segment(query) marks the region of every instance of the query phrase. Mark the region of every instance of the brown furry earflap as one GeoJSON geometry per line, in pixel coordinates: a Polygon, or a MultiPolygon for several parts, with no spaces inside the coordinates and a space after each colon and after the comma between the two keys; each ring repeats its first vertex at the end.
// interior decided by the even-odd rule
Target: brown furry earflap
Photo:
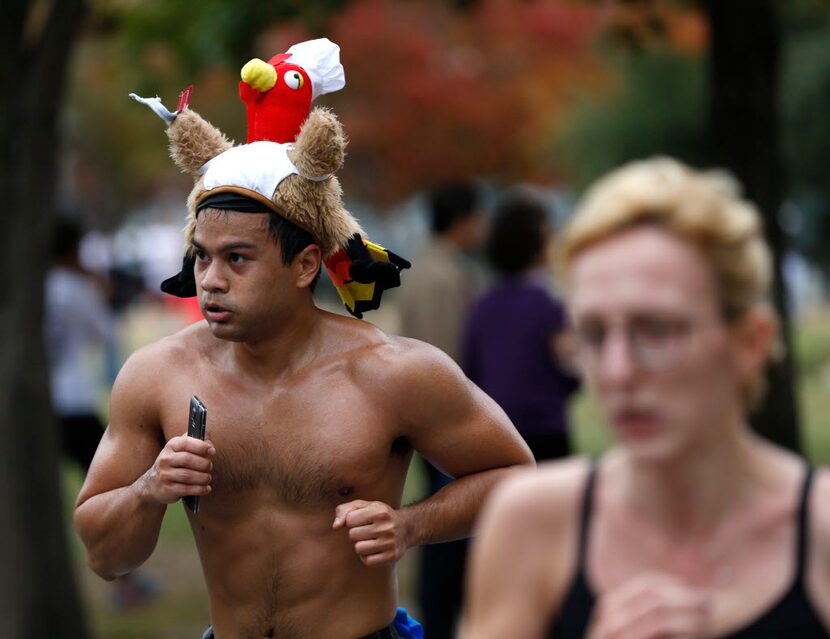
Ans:
{"type": "Polygon", "coordinates": [[[311,177],[322,177],[333,173],[340,169],[343,165],[347,141],[341,124],[336,116],[329,110],[319,107],[313,109],[303,124],[298,135],[293,149],[288,152],[289,157],[296,166],[301,175],[311,177]]]}
{"type": "Polygon", "coordinates": [[[302,227],[310,230],[321,247],[325,258],[344,246],[355,233],[364,233],[359,224],[342,206],[342,191],[339,181],[332,174],[341,168],[344,162],[346,139],[342,126],[336,115],[327,109],[318,107],[312,110],[302,127],[293,148],[288,151],[288,157],[295,165],[300,174],[289,176],[275,190],[273,201],[288,218],[302,227]],[[307,178],[319,178],[332,176],[319,181],[307,178]]]}
{"type": "Polygon", "coordinates": [[[199,174],[201,167],[208,161],[232,147],[233,143],[217,128],[205,120],[197,113],[189,109],[184,109],[170,124],[167,129],[171,157],[181,170],[195,177],[199,174]]]}
{"type": "Polygon", "coordinates": [[[342,190],[338,179],[333,176],[321,182],[315,182],[297,175],[291,175],[280,183],[273,196],[273,200],[278,209],[284,212],[285,217],[294,223],[310,231],[321,248],[324,258],[329,256],[345,246],[349,239],[356,233],[365,234],[357,221],[342,205],[342,190]]]}

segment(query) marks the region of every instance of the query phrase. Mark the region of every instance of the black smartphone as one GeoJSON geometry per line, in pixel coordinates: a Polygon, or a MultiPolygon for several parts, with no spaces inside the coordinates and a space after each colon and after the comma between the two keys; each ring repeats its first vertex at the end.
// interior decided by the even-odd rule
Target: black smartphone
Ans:
{"type": "MultiPolygon", "coordinates": [[[[188,436],[203,440],[205,439],[207,410],[203,403],[194,394],[190,401],[188,425],[188,436]]],[[[184,504],[195,514],[198,514],[200,506],[200,500],[199,496],[188,495],[183,497],[184,504]]]]}

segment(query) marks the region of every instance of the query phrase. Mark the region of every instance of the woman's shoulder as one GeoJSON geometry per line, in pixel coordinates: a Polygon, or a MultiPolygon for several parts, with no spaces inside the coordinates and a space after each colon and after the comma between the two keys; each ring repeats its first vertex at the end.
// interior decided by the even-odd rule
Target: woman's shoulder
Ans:
{"type": "Polygon", "coordinates": [[[560,461],[544,463],[535,469],[517,471],[494,490],[487,502],[477,522],[473,564],[480,574],[486,572],[483,567],[490,567],[488,574],[497,574],[505,583],[516,582],[515,588],[521,589],[541,604],[539,612],[547,614],[559,606],[575,567],[577,554],[580,506],[591,463],[587,458],[575,457],[560,461]]]}
{"type": "Polygon", "coordinates": [[[488,507],[494,517],[504,521],[522,521],[539,525],[545,528],[552,528],[570,524],[579,514],[579,507],[591,466],[594,462],[586,457],[573,457],[562,460],[545,462],[533,469],[518,471],[495,490],[488,507]]]}
{"type": "Polygon", "coordinates": [[[826,579],[828,599],[828,610],[830,610],[830,468],[813,464],[796,454],[763,441],[763,454],[761,458],[767,474],[768,484],[779,487],[778,490],[786,493],[786,498],[796,512],[806,505],[805,514],[811,559],[816,561],[826,579]],[[805,483],[809,468],[812,474],[809,486],[805,483]],[[791,500],[794,493],[797,501],[791,500]]]}
{"type": "Polygon", "coordinates": [[[817,466],[814,470],[813,484],[808,504],[813,528],[811,536],[821,557],[825,559],[829,577],[830,575],[830,468],[823,466],[817,466]]]}
{"type": "Polygon", "coordinates": [[[830,627],[830,468],[819,466],[814,469],[813,484],[808,503],[809,541],[809,555],[807,559],[808,573],[808,586],[812,601],[826,626],[830,627]]]}

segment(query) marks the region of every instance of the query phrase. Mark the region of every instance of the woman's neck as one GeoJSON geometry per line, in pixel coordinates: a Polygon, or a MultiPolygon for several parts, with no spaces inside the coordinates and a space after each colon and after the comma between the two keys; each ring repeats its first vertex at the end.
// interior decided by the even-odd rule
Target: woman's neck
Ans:
{"type": "Polygon", "coordinates": [[[620,453],[619,482],[615,483],[623,501],[641,516],[664,528],[685,535],[705,534],[715,528],[724,515],[751,495],[751,486],[758,485],[759,459],[758,444],[745,422],[741,421],[718,431],[717,436],[710,441],[698,441],[694,450],[685,450],[682,455],[658,462],[640,460],[624,450],[620,453]]]}

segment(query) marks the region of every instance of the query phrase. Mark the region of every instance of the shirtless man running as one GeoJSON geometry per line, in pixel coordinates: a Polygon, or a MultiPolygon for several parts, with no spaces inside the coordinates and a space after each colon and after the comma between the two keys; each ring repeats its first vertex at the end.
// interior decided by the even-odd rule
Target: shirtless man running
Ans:
{"type": "Polygon", "coordinates": [[[488,490],[515,465],[533,463],[529,452],[503,412],[437,349],[413,340],[389,336],[370,324],[317,309],[311,295],[324,253],[314,237],[268,209],[247,213],[208,198],[204,207],[191,209],[195,284],[206,320],[136,352],[125,364],[113,388],[110,423],[76,503],[75,521],[93,571],[108,580],[139,567],[152,554],[167,505],[188,494],[202,497],[199,515],[188,513],[207,583],[215,639],[397,637],[388,627],[396,612],[397,590],[395,564],[411,546],[465,537],[488,490]],[[408,465],[415,449],[457,481],[422,503],[402,507],[401,498],[408,465]],[[206,441],[186,437],[187,404],[195,393],[209,409],[206,441]]]}

